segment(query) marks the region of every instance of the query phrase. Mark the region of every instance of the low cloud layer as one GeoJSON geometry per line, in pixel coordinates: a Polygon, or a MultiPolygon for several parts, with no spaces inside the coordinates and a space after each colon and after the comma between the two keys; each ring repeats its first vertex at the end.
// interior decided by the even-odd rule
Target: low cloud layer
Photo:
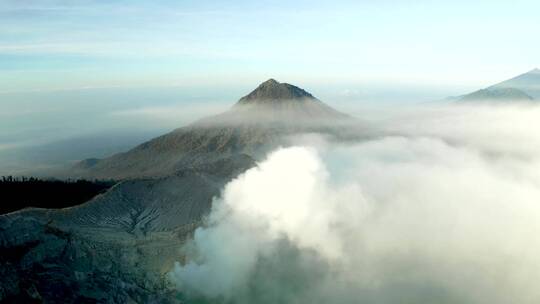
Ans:
{"type": "Polygon", "coordinates": [[[387,120],[379,126],[393,135],[345,146],[325,145],[320,142],[276,150],[257,166],[230,182],[217,200],[205,226],[197,230],[192,241],[183,248],[185,260],[176,264],[170,275],[180,292],[189,299],[223,303],[538,303],[540,296],[536,283],[540,278],[540,156],[538,126],[531,113],[538,113],[538,108],[494,107],[453,107],[407,115],[401,113],[399,119],[387,120]]]}

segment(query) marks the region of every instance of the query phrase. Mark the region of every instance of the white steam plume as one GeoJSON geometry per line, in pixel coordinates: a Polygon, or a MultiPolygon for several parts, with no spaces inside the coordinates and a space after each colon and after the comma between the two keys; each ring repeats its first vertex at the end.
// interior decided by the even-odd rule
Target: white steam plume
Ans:
{"type": "MultiPolygon", "coordinates": [[[[478,120],[476,126],[485,129],[466,132],[459,139],[467,145],[450,144],[433,135],[444,131],[425,125],[433,137],[386,137],[350,146],[317,148],[313,147],[295,147],[277,150],[269,155],[267,159],[228,184],[214,206],[206,226],[197,230],[192,242],[185,247],[186,262],[177,264],[170,275],[180,292],[191,299],[222,303],[527,303],[538,303],[540,299],[537,283],[540,279],[540,155],[537,149],[523,149],[520,145],[527,143],[514,141],[516,153],[512,153],[512,144],[504,144],[504,154],[494,155],[485,152],[486,140],[475,146],[469,135],[489,131],[491,124],[483,125],[478,120]]],[[[523,128],[511,134],[512,138],[527,138],[528,142],[539,142],[534,129],[523,128]]],[[[504,118],[519,121],[520,117],[509,114],[504,118]]]]}

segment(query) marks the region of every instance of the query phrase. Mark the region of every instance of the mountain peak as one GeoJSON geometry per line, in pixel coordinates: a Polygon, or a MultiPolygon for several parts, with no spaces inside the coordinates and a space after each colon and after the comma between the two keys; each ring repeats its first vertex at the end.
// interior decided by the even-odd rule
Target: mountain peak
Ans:
{"type": "Polygon", "coordinates": [[[317,100],[314,96],[306,91],[296,86],[286,83],[281,83],[272,78],[262,83],[253,91],[239,100],[238,104],[247,104],[263,102],[264,103],[291,100],[306,100],[304,99],[317,100]]]}
{"type": "Polygon", "coordinates": [[[278,85],[279,83],[279,82],[272,78],[271,78],[266,81],[260,84],[263,85],[278,85]]]}

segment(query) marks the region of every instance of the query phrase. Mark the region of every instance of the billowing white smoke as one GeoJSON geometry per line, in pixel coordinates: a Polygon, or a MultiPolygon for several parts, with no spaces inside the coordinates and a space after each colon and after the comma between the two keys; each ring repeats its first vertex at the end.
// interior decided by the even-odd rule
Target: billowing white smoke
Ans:
{"type": "MultiPolygon", "coordinates": [[[[531,140],[515,142],[517,154],[513,156],[510,142],[504,144],[504,151],[485,151],[484,144],[475,147],[466,133],[449,144],[438,137],[391,136],[347,146],[317,148],[305,146],[280,149],[270,154],[267,159],[228,184],[214,206],[206,226],[197,230],[192,242],[185,248],[186,261],[175,266],[171,276],[181,292],[191,299],[237,303],[540,303],[540,257],[540,152],[519,146],[540,138],[532,128],[527,134],[511,134],[531,140]]],[[[434,134],[437,129],[432,126],[425,126],[434,134]]],[[[508,136],[493,140],[509,140],[508,136]]]]}

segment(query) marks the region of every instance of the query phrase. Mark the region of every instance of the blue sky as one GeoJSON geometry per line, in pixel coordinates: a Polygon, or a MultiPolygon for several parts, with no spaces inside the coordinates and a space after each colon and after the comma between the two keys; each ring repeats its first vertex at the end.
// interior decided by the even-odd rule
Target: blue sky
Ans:
{"type": "Polygon", "coordinates": [[[343,110],[363,103],[378,105],[383,102],[425,102],[465,93],[514,76],[540,66],[540,42],[538,38],[540,2],[531,0],[497,1],[315,1],[106,1],[0,0],[0,152],[13,149],[84,136],[138,130],[145,136],[156,135],[203,116],[225,109],[264,80],[273,78],[301,86],[329,104],[343,110]]]}
{"type": "Polygon", "coordinates": [[[12,1],[0,0],[0,92],[124,86],[173,86],[210,87],[214,85],[252,85],[254,80],[261,81],[269,77],[308,84],[336,84],[366,86],[374,84],[471,87],[486,85],[539,66],[540,41],[537,37],[540,23],[537,13],[540,9],[538,1],[254,1],[12,1]]]}

